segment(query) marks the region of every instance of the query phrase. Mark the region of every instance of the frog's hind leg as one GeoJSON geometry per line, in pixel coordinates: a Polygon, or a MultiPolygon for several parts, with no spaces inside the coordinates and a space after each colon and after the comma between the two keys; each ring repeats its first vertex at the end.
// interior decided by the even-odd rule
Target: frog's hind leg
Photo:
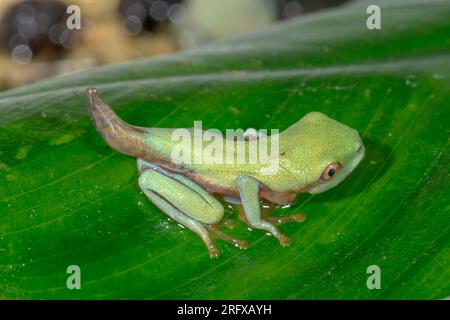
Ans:
{"type": "Polygon", "coordinates": [[[171,218],[200,236],[206,245],[212,258],[219,256],[219,251],[214,242],[212,236],[219,238],[231,243],[236,246],[243,249],[248,246],[246,242],[232,237],[219,230],[220,226],[232,227],[232,222],[228,220],[223,220],[224,209],[221,203],[197,184],[181,174],[169,172],[159,167],[138,159],[138,166],[140,174],[139,181],[139,186],[146,196],[151,201],[171,218]]]}
{"type": "Polygon", "coordinates": [[[157,187],[162,185],[161,177],[165,179],[163,174],[149,169],[141,171],[139,181],[139,185],[141,189],[150,201],[171,218],[183,226],[196,233],[202,239],[206,246],[211,257],[218,257],[220,253],[209,233],[205,226],[205,224],[189,216],[183,212],[172,202],[171,195],[175,191],[169,189],[165,191],[157,187]]]}
{"type": "Polygon", "coordinates": [[[196,233],[202,239],[206,246],[211,257],[217,257],[221,254],[218,248],[217,248],[206,227],[200,222],[186,215],[179,210],[168,202],[160,195],[153,192],[149,190],[143,190],[148,199],[161,210],[171,218],[176,221],[183,226],[196,233]]]}

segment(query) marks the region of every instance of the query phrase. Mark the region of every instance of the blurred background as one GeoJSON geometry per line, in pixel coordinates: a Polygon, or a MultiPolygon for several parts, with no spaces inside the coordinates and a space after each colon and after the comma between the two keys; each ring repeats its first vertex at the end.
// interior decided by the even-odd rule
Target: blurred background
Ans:
{"type": "Polygon", "coordinates": [[[207,42],[254,29],[276,22],[342,4],[348,0],[0,0],[0,91],[5,90],[51,76],[68,73],[98,65],[115,63],[131,59],[165,54],[184,49],[194,47],[207,42]],[[78,12],[80,19],[79,29],[76,25],[78,12]]]}

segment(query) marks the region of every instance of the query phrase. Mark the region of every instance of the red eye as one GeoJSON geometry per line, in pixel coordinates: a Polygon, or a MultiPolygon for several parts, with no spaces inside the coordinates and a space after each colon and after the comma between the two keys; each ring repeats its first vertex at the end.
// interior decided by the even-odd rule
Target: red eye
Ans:
{"type": "Polygon", "coordinates": [[[342,168],[342,167],[339,163],[335,162],[337,163],[332,163],[328,165],[327,165],[322,174],[321,177],[324,180],[329,180],[333,178],[342,168]]]}

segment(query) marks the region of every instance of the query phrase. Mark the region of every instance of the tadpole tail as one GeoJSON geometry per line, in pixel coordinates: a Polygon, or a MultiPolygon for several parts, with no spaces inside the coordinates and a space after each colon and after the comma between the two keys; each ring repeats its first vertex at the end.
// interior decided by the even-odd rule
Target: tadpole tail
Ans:
{"type": "Polygon", "coordinates": [[[97,130],[110,147],[122,153],[136,157],[136,158],[147,159],[151,158],[153,152],[145,140],[145,138],[149,133],[147,128],[139,127],[128,124],[118,117],[116,113],[112,110],[110,106],[103,101],[99,96],[98,89],[94,88],[87,88],[86,93],[88,100],[88,108],[93,122],[97,130]]]}

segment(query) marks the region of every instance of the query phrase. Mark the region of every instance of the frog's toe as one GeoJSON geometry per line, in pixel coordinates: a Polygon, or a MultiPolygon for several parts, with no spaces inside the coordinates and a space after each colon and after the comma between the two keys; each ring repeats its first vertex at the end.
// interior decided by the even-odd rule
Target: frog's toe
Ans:
{"type": "Polygon", "coordinates": [[[249,246],[247,241],[241,240],[235,240],[234,244],[236,244],[234,245],[240,249],[246,250],[249,246]]]}
{"type": "Polygon", "coordinates": [[[277,225],[283,224],[289,222],[303,222],[305,221],[307,217],[305,214],[301,213],[297,213],[293,214],[284,216],[276,217],[269,216],[265,217],[265,220],[269,221],[274,224],[277,225]]]}
{"type": "Polygon", "coordinates": [[[208,247],[209,254],[211,258],[218,258],[220,255],[220,250],[215,246],[213,245],[208,247]]]}
{"type": "Polygon", "coordinates": [[[285,247],[290,245],[292,242],[292,240],[287,236],[282,233],[281,233],[279,237],[279,241],[281,245],[281,246],[285,247]]]}

